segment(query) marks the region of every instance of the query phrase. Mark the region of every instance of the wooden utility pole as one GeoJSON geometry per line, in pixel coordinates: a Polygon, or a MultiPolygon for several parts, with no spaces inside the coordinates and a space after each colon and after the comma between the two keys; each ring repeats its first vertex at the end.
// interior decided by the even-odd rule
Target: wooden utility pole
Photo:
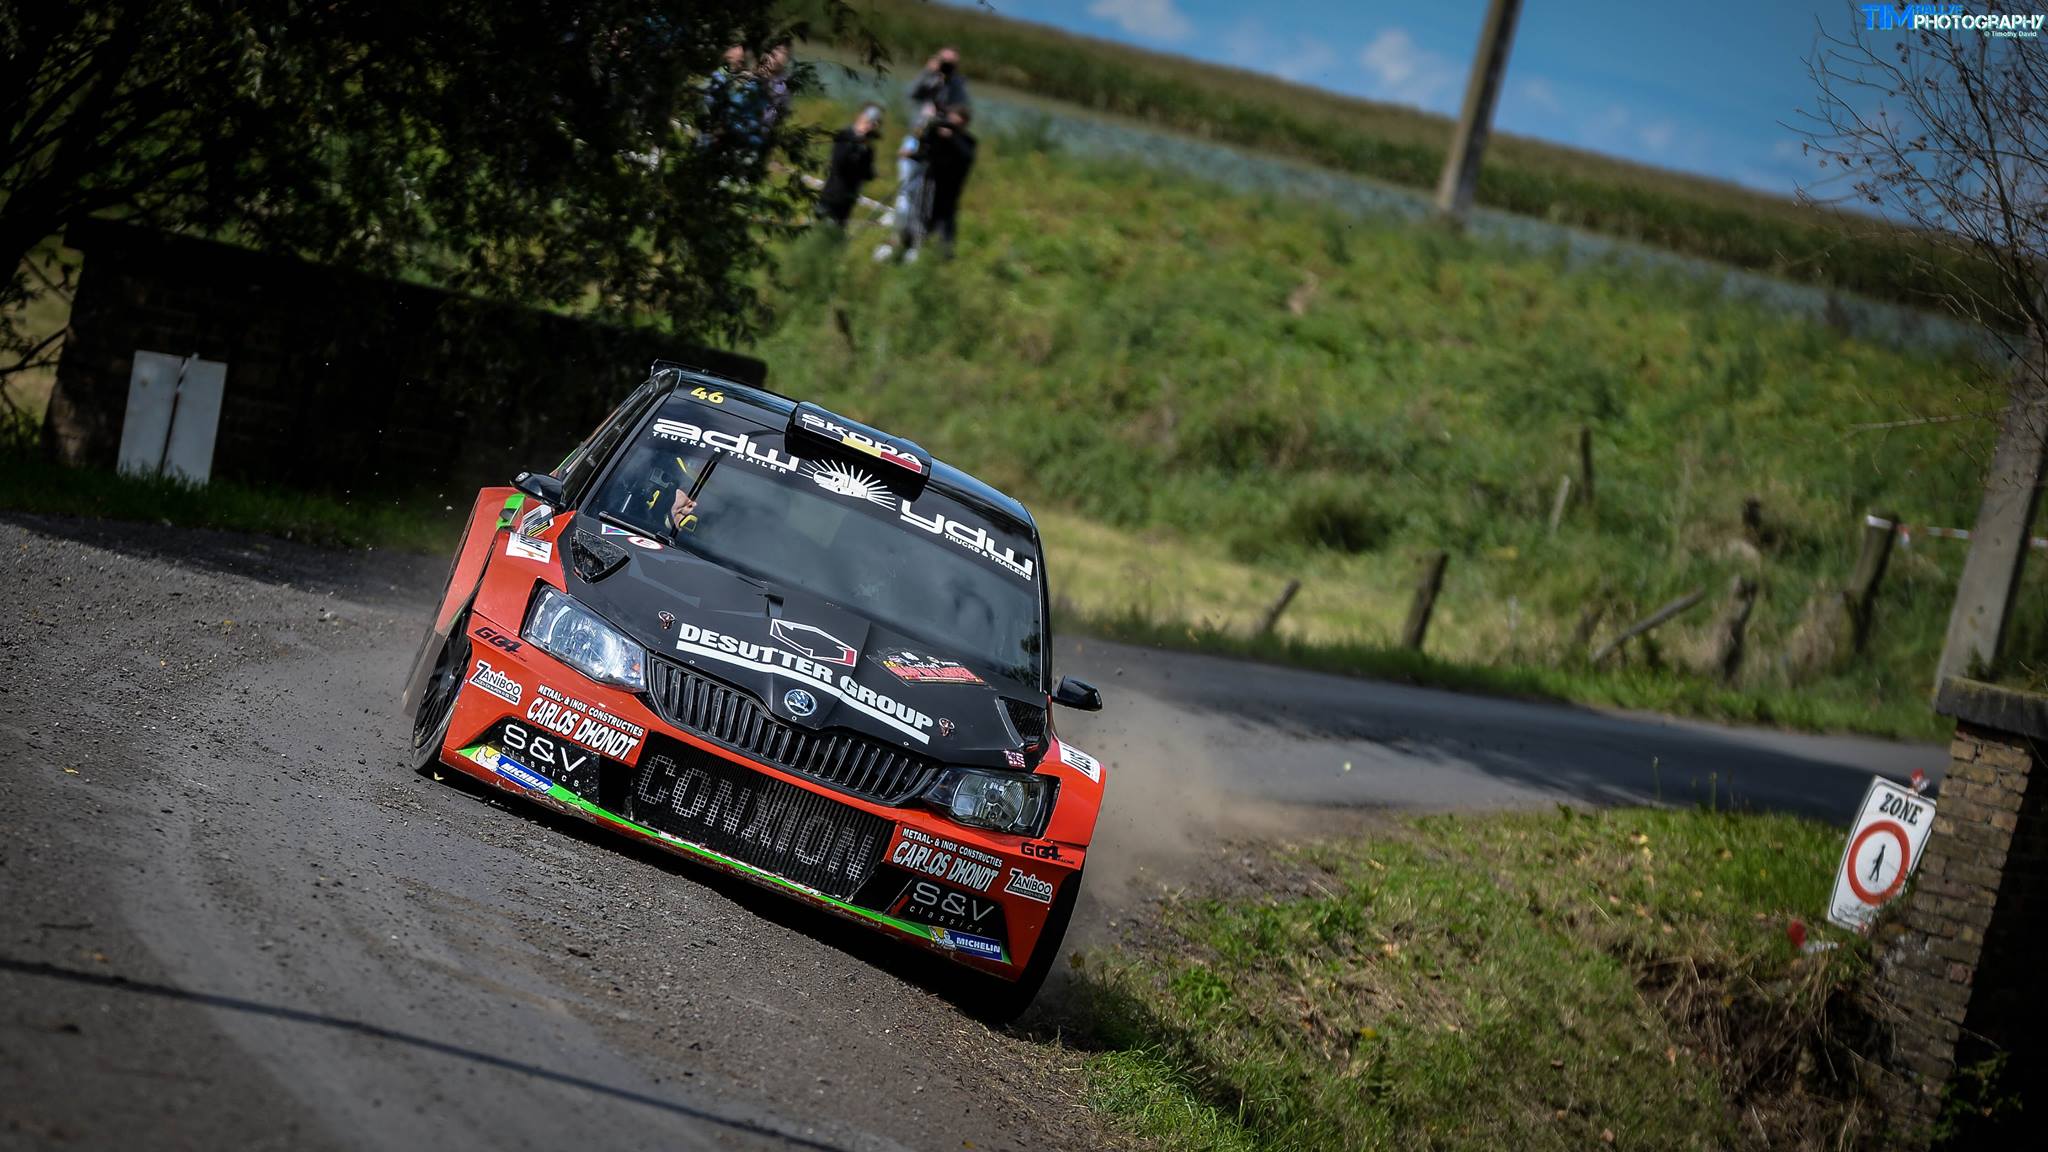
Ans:
{"type": "Polygon", "coordinates": [[[1447,552],[1437,551],[1426,557],[1420,573],[1410,611],[1402,633],[1402,646],[1415,651],[1422,650],[1435,601],[1441,588],[1448,557],[1447,552]]]}
{"type": "Polygon", "coordinates": [[[1977,668],[1995,665],[2001,649],[2029,545],[2029,534],[2048,458],[2048,335],[2035,333],[2028,359],[2016,366],[2011,393],[1980,504],[1936,675],[1935,690],[1948,678],[1969,676],[1977,668]]]}
{"type": "Polygon", "coordinates": [[[1441,175],[1435,206],[1440,216],[1460,222],[1471,205],[1504,73],[1521,0],[1490,0],[1465,94],[1462,113],[1441,175]]]}

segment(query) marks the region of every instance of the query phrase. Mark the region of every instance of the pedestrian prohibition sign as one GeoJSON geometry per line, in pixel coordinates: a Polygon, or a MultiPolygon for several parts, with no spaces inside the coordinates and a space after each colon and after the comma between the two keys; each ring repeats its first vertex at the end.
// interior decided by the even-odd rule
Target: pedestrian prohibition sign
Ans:
{"type": "Polygon", "coordinates": [[[1829,914],[1830,922],[1858,931],[1866,930],[1879,908],[1900,891],[1916,865],[1934,820],[1934,804],[1903,786],[1880,777],[1874,778],[1862,801],[1837,871],[1829,914]]]}

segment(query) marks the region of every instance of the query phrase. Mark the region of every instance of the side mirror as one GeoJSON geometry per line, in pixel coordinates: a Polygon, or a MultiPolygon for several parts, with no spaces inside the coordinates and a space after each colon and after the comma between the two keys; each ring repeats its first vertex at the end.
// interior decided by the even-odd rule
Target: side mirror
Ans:
{"type": "Polygon", "coordinates": [[[1098,689],[1087,682],[1070,677],[1062,677],[1056,687],[1052,698],[1055,703],[1085,711],[1100,711],[1103,707],[1102,697],[1098,689]]]}
{"type": "Polygon", "coordinates": [[[565,491],[562,481],[546,473],[522,472],[513,480],[514,487],[519,491],[551,507],[559,507],[565,491]]]}

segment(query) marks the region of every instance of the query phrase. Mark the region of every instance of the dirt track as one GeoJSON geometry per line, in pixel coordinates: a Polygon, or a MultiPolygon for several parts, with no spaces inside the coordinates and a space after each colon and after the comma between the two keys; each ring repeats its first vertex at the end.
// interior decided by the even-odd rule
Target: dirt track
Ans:
{"type": "MultiPolygon", "coordinates": [[[[405,770],[396,695],[444,561],[331,553],[219,534],[18,519],[0,524],[0,554],[13,594],[0,635],[5,787],[0,798],[0,1147],[524,1147],[1077,1148],[1107,1140],[1080,1104],[1074,1056],[1053,1044],[982,1028],[943,997],[945,968],[914,953],[662,856],[405,770]]],[[[1306,815],[1264,803],[1435,807],[1682,797],[1683,780],[1713,772],[1755,803],[1844,811],[1869,771],[1939,765],[1932,749],[1757,734],[1395,688],[1090,643],[1062,652],[1062,669],[1098,678],[1113,710],[1061,721],[1071,737],[1112,764],[1112,793],[1074,940],[1100,940],[1126,902],[1203,855],[1216,820],[1298,826],[1306,815]]]]}

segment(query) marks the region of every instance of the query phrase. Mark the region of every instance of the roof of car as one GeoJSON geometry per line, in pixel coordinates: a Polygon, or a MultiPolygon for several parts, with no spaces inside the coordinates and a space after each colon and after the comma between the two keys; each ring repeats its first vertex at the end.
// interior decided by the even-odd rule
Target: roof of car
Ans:
{"type": "MultiPolygon", "coordinates": [[[[930,483],[950,495],[980,505],[1009,517],[1036,531],[1035,519],[1023,503],[970,474],[942,461],[934,459],[930,483]]],[[[715,385],[724,392],[741,397],[756,406],[772,412],[784,423],[797,405],[797,401],[764,388],[731,380],[703,370],[672,362],[656,360],[651,371],[672,370],[679,374],[679,382],[715,385]]]]}

